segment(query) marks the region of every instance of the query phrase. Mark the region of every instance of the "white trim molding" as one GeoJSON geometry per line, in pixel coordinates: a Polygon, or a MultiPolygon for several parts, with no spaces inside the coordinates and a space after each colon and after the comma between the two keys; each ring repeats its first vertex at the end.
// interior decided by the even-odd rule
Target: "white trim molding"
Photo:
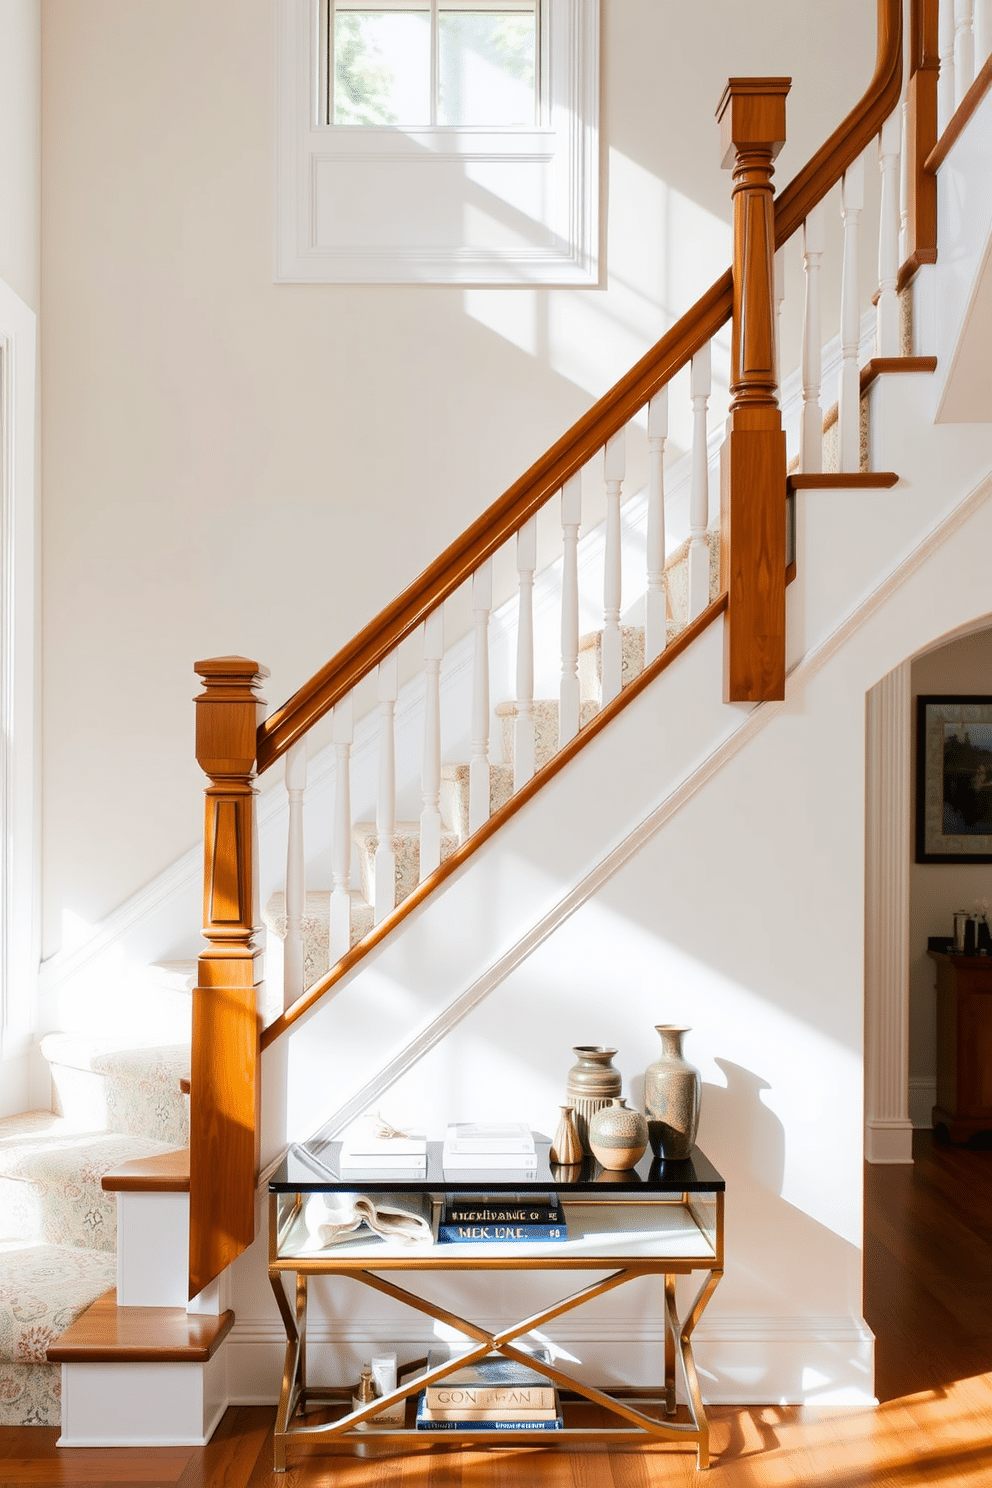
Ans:
{"type": "Polygon", "coordinates": [[[0,280],[0,829],[0,1055],[5,1066],[3,1108],[19,1111],[28,1069],[27,1054],[32,1036],[38,952],[37,838],[39,821],[35,751],[37,701],[35,687],[37,512],[35,495],[36,391],[36,316],[5,283],[0,280]],[[15,1060],[25,1072],[23,1081],[9,1078],[15,1060]]]}
{"type": "Polygon", "coordinates": [[[433,283],[518,286],[595,286],[599,283],[598,78],[599,0],[546,0],[542,9],[548,92],[542,123],[530,128],[409,128],[329,124],[321,119],[322,0],[275,0],[275,140],[274,277],[277,283],[433,283]]]}
{"type": "Polygon", "coordinates": [[[910,781],[910,665],[908,661],[893,669],[867,694],[866,879],[865,1155],[869,1162],[883,1164],[912,1163],[912,1129],[908,1108],[910,781]]]}

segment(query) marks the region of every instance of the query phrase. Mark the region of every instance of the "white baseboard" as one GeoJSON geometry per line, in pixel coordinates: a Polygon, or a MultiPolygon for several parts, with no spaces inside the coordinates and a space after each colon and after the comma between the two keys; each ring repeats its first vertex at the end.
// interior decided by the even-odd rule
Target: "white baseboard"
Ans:
{"type": "Polygon", "coordinates": [[[909,1120],[875,1120],[865,1122],[865,1159],[872,1164],[911,1164],[913,1160],[912,1149],[913,1126],[909,1120]]]}
{"type": "MultiPolygon", "coordinates": [[[[853,1316],[805,1318],[766,1316],[715,1318],[696,1329],[694,1352],[704,1400],[709,1404],[758,1405],[816,1404],[865,1408],[874,1404],[874,1337],[862,1318],[853,1316]]],[[[664,1379],[664,1330],[660,1317],[636,1323],[599,1319],[547,1326],[541,1336],[560,1351],[561,1367],[597,1385],[639,1385],[664,1379]]],[[[423,1355],[439,1341],[420,1323],[413,1321],[391,1328],[389,1338],[373,1337],[358,1324],[324,1324],[308,1328],[308,1374],[312,1381],[356,1382],[363,1362],[388,1342],[403,1362],[423,1355]]],[[[285,1337],[279,1323],[238,1321],[225,1343],[230,1404],[269,1405],[277,1402],[285,1352],[285,1337]]],[[[501,1320],[479,1320],[494,1330],[501,1320]]],[[[678,1394],[685,1398],[681,1379],[678,1394]]]]}

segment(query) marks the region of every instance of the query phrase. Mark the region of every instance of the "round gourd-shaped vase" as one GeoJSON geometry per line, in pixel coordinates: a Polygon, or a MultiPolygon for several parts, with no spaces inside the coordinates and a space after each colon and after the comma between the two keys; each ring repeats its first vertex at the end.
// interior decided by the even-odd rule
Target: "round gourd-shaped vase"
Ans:
{"type": "Polygon", "coordinates": [[[689,1030],[686,1026],[655,1025],[662,1042],[662,1055],[645,1071],[644,1102],[652,1148],[655,1154],[667,1160],[681,1160],[688,1157],[694,1145],[698,1127],[701,1090],[700,1072],[686,1060],[682,1051],[682,1039],[689,1030]]]}
{"type": "Polygon", "coordinates": [[[634,1166],[644,1153],[648,1140],[648,1125],[644,1116],[636,1110],[627,1108],[623,1098],[613,1098],[610,1104],[597,1111],[589,1121],[589,1139],[592,1153],[603,1168],[614,1170],[626,1170],[634,1166]]]}
{"type": "Polygon", "coordinates": [[[572,1049],[578,1061],[567,1074],[566,1099],[573,1108],[575,1126],[584,1152],[590,1153],[588,1123],[594,1114],[622,1092],[622,1075],[610,1063],[618,1050],[602,1046],[577,1046],[572,1049]]]}

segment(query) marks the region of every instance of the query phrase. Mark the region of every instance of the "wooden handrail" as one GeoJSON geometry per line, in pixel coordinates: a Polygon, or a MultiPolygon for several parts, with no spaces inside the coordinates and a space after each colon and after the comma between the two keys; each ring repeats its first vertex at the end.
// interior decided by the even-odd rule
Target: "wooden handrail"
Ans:
{"type": "MultiPolygon", "coordinates": [[[[733,290],[729,269],[628,373],[404,591],[258,728],[257,773],[263,773],[322,717],[494,553],[658,391],[662,388],[731,317],[733,290]]],[[[777,199],[775,211],[775,246],[784,243],[863,151],[900,98],[902,74],[902,0],[877,0],[876,70],[863,98],[777,199]]]]}

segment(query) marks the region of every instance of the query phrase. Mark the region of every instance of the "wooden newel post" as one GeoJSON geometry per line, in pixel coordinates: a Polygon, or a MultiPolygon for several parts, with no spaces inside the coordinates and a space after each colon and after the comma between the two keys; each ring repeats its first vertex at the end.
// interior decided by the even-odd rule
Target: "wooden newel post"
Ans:
{"type": "Polygon", "coordinates": [[[773,161],[785,140],[785,99],[792,81],[786,78],[730,79],[718,109],[725,168],[733,168],[734,240],[734,295],[728,435],[721,457],[721,563],[728,601],[725,637],[725,697],[727,701],[760,701],[784,698],[785,677],[786,451],[777,398],[774,285],[773,161]]]}
{"type": "Polygon", "coordinates": [[[198,986],[194,989],[191,1072],[189,1289],[194,1297],[254,1240],[255,1190],[258,1157],[259,1049],[258,983],[261,952],[255,946],[257,892],[254,776],[257,728],[266,706],[257,689],[268,672],[254,661],[235,656],[201,661],[194,666],[206,689],[196,699],[196,757],[209,779],[205,801],[204,864],[204,935],[209,944],[199,959],[198,986]]]}

